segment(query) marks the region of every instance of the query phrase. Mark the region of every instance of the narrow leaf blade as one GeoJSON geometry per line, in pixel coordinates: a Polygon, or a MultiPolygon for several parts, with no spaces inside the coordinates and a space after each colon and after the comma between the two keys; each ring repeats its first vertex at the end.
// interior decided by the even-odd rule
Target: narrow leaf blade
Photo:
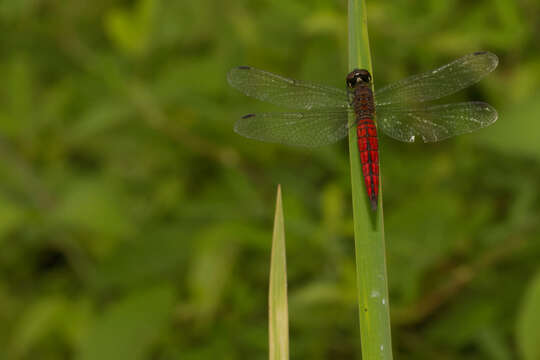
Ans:
{"type": "Polygon", "coordinates": [[[281,192],[281,187],[278,185],[274,223],[272,247],[270,277],[269,294],[269,360],[289,360],[289,340],[288,317],[287,283],[286,260],[285,234],[281,192]]]}
{"type": "MultiPolygon", "coordinates": [[[[384,225],[382,201],[383,196],[382,185],[379,189],[379,202],[376,212],[371,211],[370,204],[364,184],[355,126],[350,126],[349,141],[354,229],[357,284],[361,345],[362,349],[362,358],[372,360],[392,360],[392,354],[386,262],[384,234],[384,225]]],[[[356,68],[366,69],[374,76],[372,69],[369,43],[365,0],[349,0],[348,4],[349,28],[349,71],[356,68]]],[[[350,122],[355,121],[354,117],[350,115],[350,122]]]]}

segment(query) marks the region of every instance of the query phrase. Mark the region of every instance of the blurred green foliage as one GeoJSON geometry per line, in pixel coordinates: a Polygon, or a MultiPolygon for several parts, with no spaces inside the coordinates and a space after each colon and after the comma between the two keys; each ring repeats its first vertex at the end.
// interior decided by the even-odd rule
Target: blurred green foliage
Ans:
{"type": "MultiPolygon", "coordinates": [[[[313,151],[249,141],[232,133],[233,121],[244,113],[271,108],[229,89],[224,76],[235,65],[252,65],[292,77],[343,87],[347,61],[346,0],[203,1],[117,0],[0,0],[0,324],[0,359],[263,359],[267,357],[267,291],[274,196],[277,182],[283,185],[287,241],[292,359],[360,359],[356,304],[347,142],[313,151]]],[[[538,287],[540,248],[540,44],[540,4],[537,0],[455,1],[367,1],[376,86],[437,66],[475,50],[490,50],[500,55],[500,68],[478,85],[452,98],[486,100],[500,111],[499,121],[488,129],[437,144],[405,144],[381,137],[381,149],[394,346],[397,359],[540,359],[540,299],[538,287]]]]}

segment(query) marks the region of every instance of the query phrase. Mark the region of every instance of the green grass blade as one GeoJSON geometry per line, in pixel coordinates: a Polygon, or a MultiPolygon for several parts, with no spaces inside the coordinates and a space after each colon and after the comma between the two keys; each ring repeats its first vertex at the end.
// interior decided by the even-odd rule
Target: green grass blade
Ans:
{"type": "MultiPolygon", "coordinates": [[[[371,360],[380,359],[392,359],[391,337],[387,279],[382,200],[382,186],[379,193],[379,205],[376,212],[371,211],[362,176],[361,166],[357,144],[356,128],[351,126],[349,137],[354,226],[358,300],[359,308],[360,328],[363,359],[371,360]]],[[[367,27],[367,18],[365,0],[349,0],[349,64],[350,70],[357,68],[367,69],[373,75],[367,27]]]]}
{"type": "Polygon", "coordinates": [[[274,223],[272,247],[270,277],[269,294],[269,360],[289,360],[289,340],[288,317],[287,284],[286,259],[285,234],[281,192],[281,187],[278,185],[274,223]]]}

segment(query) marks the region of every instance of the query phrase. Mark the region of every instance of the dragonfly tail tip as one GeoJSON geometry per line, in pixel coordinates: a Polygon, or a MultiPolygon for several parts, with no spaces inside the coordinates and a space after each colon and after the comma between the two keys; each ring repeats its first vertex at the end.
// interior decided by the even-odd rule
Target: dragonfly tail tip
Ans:
{"type": "Polygon", "coordinates": [[[378,206],[378,204],[377,199],[373,198],[375,199],[371,199],[371,205],[372,211],[376,211],[378,206]]]}

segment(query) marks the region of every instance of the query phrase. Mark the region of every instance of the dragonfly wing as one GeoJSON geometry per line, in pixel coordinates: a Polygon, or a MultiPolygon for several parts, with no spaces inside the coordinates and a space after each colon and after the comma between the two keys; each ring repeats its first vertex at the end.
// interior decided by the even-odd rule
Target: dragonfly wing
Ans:
{"type": "Polygon", "coordinates": [[[384,105],[402,103],[422,102],[437,99],[452,94],[473,84],[479,81],[485,76],[495,69],[498,63],[498,59],[495,54],[488,52],[476,52],[462,57],[437,69],[403,79],[380,89],[375,93],[376,105],[384,105]]]}
{"type": "Polygon", "coordinates": [[[345,137],[348,133],[348,118],[346,110],[335,109],[326,111],[309,111],[297,113],[270,113],[250,114],[243,117],[237,121],[234,128],[237,133],[248,138],[269,142],[308,147],[314,147],[333,143],[345,137]]]}
{"type": "Polygon", "coordinates": [[[228,81],[231,86],[251,97],[277,105],[295,109],[304,109],[306,110],[331,107],[334,108],[345,108],[349,107],[348,93],[344,90],[297,80],[289,79],[276,74],[246,66],[242,66],[230,70],[227,76],[228,81]]]}
{"type": "Polygon", "coordinates": [[[497,111],[489,104],[482,102],[464,102],[441,105],[427,106],[420,105],[412,108],[407,108],[399,106],[382,106],[378,108],[376,116],[378,126],[389,136],[395,139],[406,142],[414,142],[416,137],[420,136],[424,142],[437,142],[457,135],[471,132],[490,125],[496,121],[498,116],[497,111]]]}

